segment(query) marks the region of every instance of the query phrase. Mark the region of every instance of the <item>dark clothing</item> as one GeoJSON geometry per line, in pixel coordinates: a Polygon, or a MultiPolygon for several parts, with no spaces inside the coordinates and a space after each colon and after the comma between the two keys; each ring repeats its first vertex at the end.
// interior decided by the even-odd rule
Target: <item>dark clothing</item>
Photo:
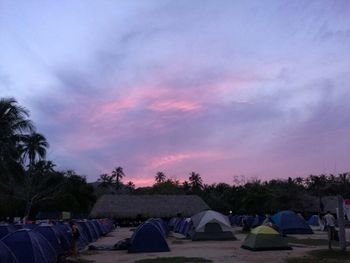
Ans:
{"type": "Polygon", "coordinates": [[[74,228],[72,228],[72,233],[73,237],[75,240],[79,239],[80,235],[79,229],[76,227],[74,228]]]}

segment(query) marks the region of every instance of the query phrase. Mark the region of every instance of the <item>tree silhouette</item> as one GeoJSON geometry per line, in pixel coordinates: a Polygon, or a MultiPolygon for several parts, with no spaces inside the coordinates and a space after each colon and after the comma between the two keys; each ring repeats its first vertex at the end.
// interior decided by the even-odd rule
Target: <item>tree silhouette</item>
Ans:
{"type": "Polygon", "coordinates": [[[123,171],[123,168],[119,166],[120,167],[114,168],[116,169],[112,171],[112,176],[111,176],[113,180],[115,180],[117,190],[118,188],[119,190],[120,186],[121,180],[125,175],[123,171]]]}
{"type": "Polygon", "coordinates": [[[135,189],[135,185],[132,181],[128,181],[130,182],[127,182],[126,187],[129,191],[129,192],[133,192],[135,189]]]}
{"type": "Polygon", "coordinates": [[[103,187],[107,187],[113,185],[112,177],[105,173],[99,176],[100,178],[98,180],[98,184],[99,182],[98,186],[103,187]]]}
{"type": "Polygon", "coordinates": [[[17,162],[20,157],[21,153],[19,149],[19,145],[22,136],[29,132],[33,132],[35,128],[32,122],[28,119],[29,113],[26,109],[18,105],[17,101],[12,98],[1,98],[0,101],[0,171],[6,172],[9,168],[13,162],[17,162]]]}
{"type": "Polygon", "coordinates": [[[45,159],[46,155],[46,151],[49,146],[49,144],[46,139],[42,134],[38,133],[30,133],[32,134],[22,136],[22,145],[21,149],[23,154],[23,158],[24,160],[28,158],[29,163],[29,167],[31,167],[35,164],[36,160],[41,160],[45,159]]]}
{"type": "Polygon", "coordinates": [[[198,192],[203,189],[203,181],[199,173],[193,172],[191,172],[190,175],[189,180],[189,184],[191,187],[192,192],[198,192]]]}
{"type": "Polygon", "coordinates": [[[164,172],[160,172],[160,171],[156,173],[155,179],[156,183],[161,184],[159,183],[164,183],[166,179],[166,174],[165,176],[164,172]]]}

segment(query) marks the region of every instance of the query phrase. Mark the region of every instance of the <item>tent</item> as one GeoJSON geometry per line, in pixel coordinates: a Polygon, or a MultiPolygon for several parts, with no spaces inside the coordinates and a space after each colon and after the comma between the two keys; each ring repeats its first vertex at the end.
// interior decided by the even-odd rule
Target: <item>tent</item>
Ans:
{"type": "Polygon", "coordinates": [[[319,226],[319,216],[317,215],[313,215],[308,219],[307,223],[311,226],[319,226]]]}
{"type": "Polygon", "coordinates": [[[252,223],[252,227],[256,227],[262,225],[264,221],[266,218],[265,216],[257,215],[254,217],[254,221],[252,223]]]}
{"type": "MultiPolygon", "coordinates": [[[[88,238],[88,234],[90,233],[89,230],[87,230],[85,226],[85,230],[84,232],[84,230],[83,225],[81,225],[77,223],[76,225],[78,229],[80,234],[77,244],[78,248],[80,249],[84,248],[87,244],[91,242],[88,238]],[[85,232],[86,230],[89,232],[85,232]]],[[[69,225],[65,225],[69,228],[71,227],[69,225]]],[[[90,237],[92,241],[91,233],[90,236],[90,237]]]]}
{"type": "Polygon", "coordinates": [[[94,241],[95,241],[100,237],[98,233],[98,229],[96,227],[92,222],[91,220],[88,220],[86,221],[91,231],[94,241]]]}
{"type": "Polygon", "coordinates": [[[271,217],[271,221],[276,225],[282,234],[313,234],[312,230],[305,220],[298,216],[295,212],[288,210],[284,211],[282,211],[276,214],[271,217]]]}
{"type": "Polygon", "coordinates": [[[255,228],[248,234],[241,247],[247,249],[255,251],[268,250],[281,250],[292,249],[288,246],[288,242],[286,238],[281,236],[281,234],[272,228],[268,226],[263,225],[255,228]]]}
{"type": "Polygon", "coordinates": [[[95,227],[96,231],[97,230],[99,237],[103,236],[104,234],[104,233],[101,223],[97,220],[95,219],[91,221],[95,227]]]}
{"type": "Polygon", "coordinates": [[[4,237],[2,241],[13,253],[17,259],[19,263],[54,263],[57,259],[57,255],[54,249],[44,237],[39,233],[26,229],[22,229],[14,232],[4,237]]]}
{"type": "Polygon", "coordinates": [[[170,230],[173,230],[178,219],[177,217],[173,217],[169,220],[168,225],[170,230]]]}
{"type": "Polygon", "coordinates": [[[112,221],[109,219],[100,219],[98,220],[101,225],[102,229],[103,229],[104,235],[109,233],[110,232],[114,229],[114,225],[112,221]]]}
{"type": "Polygon", "coordinates": [[[0,224],[0,239],[7,235],[8,234],[13,232],[17,230],[13,225],[6,224],[2,224],[1,226],[0,224]]]}
{"type": "Polygon", "coordinates": [[[160,218],[152,218],[148,220],[147,221],[147,222],[151,222],[155,224],[158,228],[159,227],[162,232],[164,236],[167,236],[169,231],[168,232],[168,228],[164,221],[160,218]]]}
{"type": "Polygon", "coordinates": [[[180,229],[182,224],[183,224],[184,218],[177,218],[176,222],[175,220],[174,230],[173,228],[174,232],[178,233],[180,229]]]}
{"type": "Polygon", "coordinates": [[[64,252],[61,242],[61,241],[59,238],[60,235],[58,231],[50,225],[48,224],[43,224],[32,230],[39,233],[45,237],[50,244],[55,250],[57,255],[62,255],[64,252]]]}
{"type": "Polygon", "coordinates": [[[62,224],[55,224],[51,226],[54,228],[59,239],[61,244],[61,246],[64,252],[68,252],[71,248],[72,240],[72,234],[69,226],[68,225],[62,224]]]}
{"type": "Polygon", "coordinates": [[[0,262],[3,263],[18,263],[18,261],[17,259],[10,249],[1,241],[0,242],[0,262]]]}
{"type": "Polygon", "coordinates": [[[164,235],[160,229],[155,223],[150,222],[146,222],[139,226],[135,231],[132,236],[130,240],[130,246],[128,250],[129,253],[146,252],[165,252],[170,251],[164,235]]]}
{"type": "Polygon", "coordinates": [[[193,241],[200,240],[234,240],[236,239],[232,231],[230,223],[227,217],[222,214],[212,210],[208,210],[199,213],[191,217],[193,225],[190,235],[193,241]]]}
{"type": "Polygon", "coordinates": [[[185,236],[187,236],[189,232],[193,225],[191,220],[192,219],[189,218],[185,219],[183,225],[180,230],[181,231],[179,232],[185,236]]]}
{"type": "Polygon", "coordinates": [[[85,221],[77,221],[76,224],[78,227],[80,234],[87,238],[88,243],[90,243],[96,240],[96,238],[94,234],[92,232],[91,226],[85,221]]]}
{"type": "Polygon", "coordinates": [[[229,217],[228,217],[230,222],[232,226],[234,225],[238,226],[242,226],[242,219],[245,217],[241,215],[229,215],[229,217]]]}

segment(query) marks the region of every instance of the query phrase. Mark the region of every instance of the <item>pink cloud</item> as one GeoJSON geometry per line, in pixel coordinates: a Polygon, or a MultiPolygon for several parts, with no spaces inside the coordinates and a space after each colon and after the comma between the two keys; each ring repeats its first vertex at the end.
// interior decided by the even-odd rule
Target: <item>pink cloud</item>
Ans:
{"type": "Polygon", "coordinates": [[[190,152],[178,153],[166,155],[155,157],[147,161],[150,163],[147,169],[148,170],[153,170],[167,166],[171,166],[179,162],[190,159],[200,159],[215,158],[219,158],[225,156],[225,154],[220,152],[208,151],[193,151],[195,152],[190,152]]]}
{"type": "Polygon", "coordinates": [[[166,100],[159,100],[154,102],[150,104],[148,108],[154,111],[158,111],[162,112],[171,110],[190,111],[198,109],[202,108],[201,107],[198,103],[185,101],[177,100],[170,100],[164,99],[166,100]]]}
{"type": "MultiPolygon", "coordinates": [[[[129,181],[131,181],[137,186],[135,187],[139,187],[150,186],[154,184],[154,178],[133,178],[129,181]]],[[[125,183],[128,181],[123,182],[125,183]]]]}

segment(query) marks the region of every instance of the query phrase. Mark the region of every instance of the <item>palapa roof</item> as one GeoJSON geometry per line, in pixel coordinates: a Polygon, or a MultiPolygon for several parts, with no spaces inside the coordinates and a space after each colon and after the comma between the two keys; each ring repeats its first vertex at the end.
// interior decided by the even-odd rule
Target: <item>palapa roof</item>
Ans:
{"type": "Polygon", "coordinates": [[[189,217],[201,211],[209,209],[209,206],[199,197],[195,195],[104,195],[98,199],[91,212],[90,217],[97,218],[103,217],[114,218],[136,218],[140,216],[144,218],[159,217],[173,217],[180,213],[184,216],[189,217]]]}

